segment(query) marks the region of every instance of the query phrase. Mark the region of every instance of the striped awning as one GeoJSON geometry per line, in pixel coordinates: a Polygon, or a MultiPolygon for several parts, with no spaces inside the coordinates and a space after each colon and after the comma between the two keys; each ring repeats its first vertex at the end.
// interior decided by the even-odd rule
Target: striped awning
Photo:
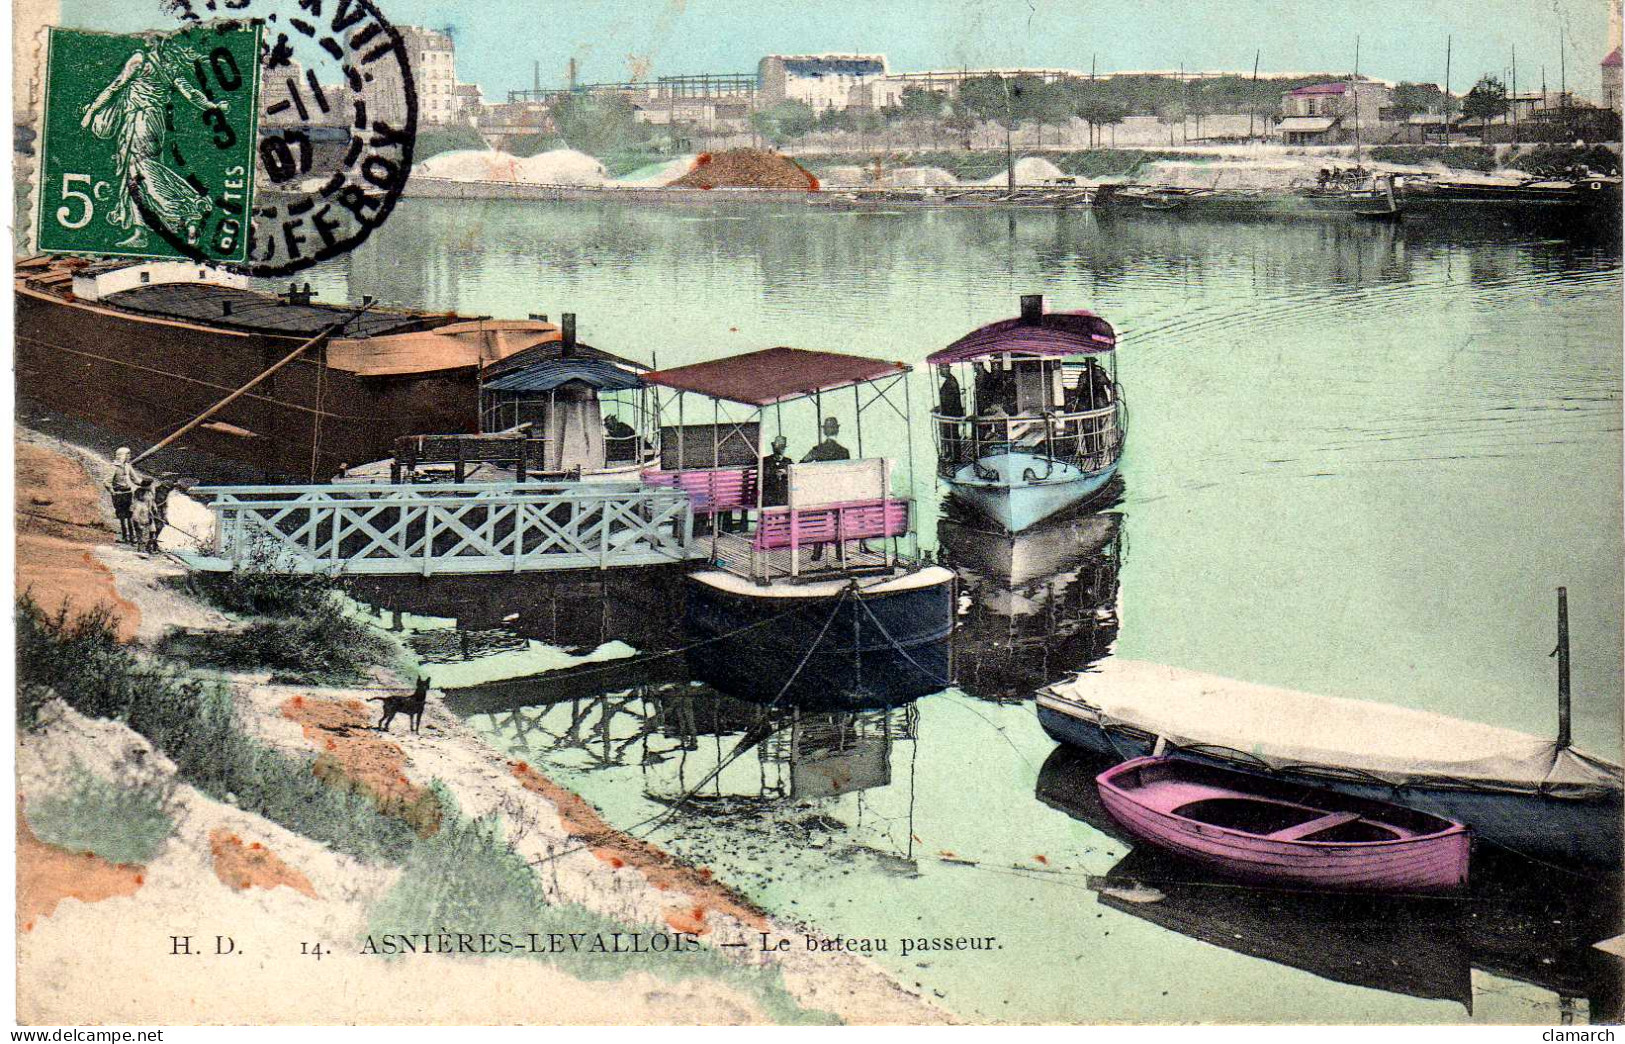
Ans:
{"type": "Polygon", "coordinates": [[[571,381],[580,381],[600,390],[620,390],[638,387],[642,383],[635,374],[605,360],[578,357],[546,359],[509,370],[484,382],[482,391],[544,392],[555,389],[571,381]]]}

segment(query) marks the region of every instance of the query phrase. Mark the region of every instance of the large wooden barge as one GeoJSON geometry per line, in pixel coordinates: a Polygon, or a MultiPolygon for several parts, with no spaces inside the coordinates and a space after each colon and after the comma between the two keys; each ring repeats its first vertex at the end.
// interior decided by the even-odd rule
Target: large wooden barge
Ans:
{"type": "Polygon", "coordinates": [[[245,464],[271,479],[325,480],[342,466],[388,457],[397,437],[429,432],[478,432],[481,369],[527,348],[563,338],[559,326],[536,320],[501,320],[317,303],[299,289],[278,296],[253,289],[246,278],[189,262],[111,263],[69,258],[33,258],[18,263],[14,276],[17,317],[16,382],[20,395],[113,432],[137,448],[157,443],[310,341],[309,349],[186,435],[181,443],[191,467],[209,458],[245,464]]]}

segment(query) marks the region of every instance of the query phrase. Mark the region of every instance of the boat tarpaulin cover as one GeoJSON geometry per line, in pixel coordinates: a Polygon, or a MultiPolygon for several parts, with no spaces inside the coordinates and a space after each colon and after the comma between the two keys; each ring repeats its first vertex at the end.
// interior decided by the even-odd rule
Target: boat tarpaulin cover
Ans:
{"type": "Polygon", "coordinates": [[[1233,751],[1273,767],[1366,773],[1393,784],[1446,780],[1490,788],[1581,795],[1622,788],[1620,766],[1572,749],[1558,749],[1556,741],[1504,728],[1388,704],[1304,693],[1143,662],[1110,660],[1048,690],[1064,702],[1051,708],[1065,712],[1070,701],[1107,726],[1129,726],[1155,735],[1174,745],[1233,751]]]}
{"type": "Polygon", "coordinates": [[[960,338],[944,349],[929,356],[927,361],[932,365],[949,364],[1008,353],[1047,357],[1064,357],[1112,352],[1116,347],[1115,334],[1109,322],[1089,310],[1045,313],[1031,322],[1016,317],[986,325],[960,338]]]}
{"type": "Polygon", "coordinates": [[[484,382],[481,388],[485,391],[541,392],[553,390],[573,380],[578,381],[602,390],[615,390],[635,388],[641,383],[636,375],[608,361],[578,357],[544,360],[509,370],[484,382]]]}
{"type": "Polygon", "coordinates": [[[864,383],[907,372],[909,367],[902,363],[845,354],[788,347],[777,347],[695,364],[651,372],[643,375],[646,382],[740,404],[762,406],[864,383]]]}

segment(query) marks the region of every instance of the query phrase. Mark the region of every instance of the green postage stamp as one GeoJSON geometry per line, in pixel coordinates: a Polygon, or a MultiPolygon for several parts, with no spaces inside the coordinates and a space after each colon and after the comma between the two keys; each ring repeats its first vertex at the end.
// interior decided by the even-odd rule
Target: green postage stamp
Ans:
{"type": "Polygon", "coordinates": [[[168,33],[117,35],[54,29],[49,34],[45,95],[45,120],[36,241],[43,252],[240,262],[247,261],[257,135],[260,26],[246,23],[219,23],[168,33]]]}

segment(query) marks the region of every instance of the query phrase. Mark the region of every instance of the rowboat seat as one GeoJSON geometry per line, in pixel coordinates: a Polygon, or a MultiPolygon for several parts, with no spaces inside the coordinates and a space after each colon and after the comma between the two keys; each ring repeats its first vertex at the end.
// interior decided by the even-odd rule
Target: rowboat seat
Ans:
{"type": "Polygon", "coordinates": [[[1353,822],[1361,818],[1359,814],[1350,812],[1342,812],[1329,814],[1309,821],[1268,834],[1269,840],[1292,841],[1326,830],[1353,822]]]}

